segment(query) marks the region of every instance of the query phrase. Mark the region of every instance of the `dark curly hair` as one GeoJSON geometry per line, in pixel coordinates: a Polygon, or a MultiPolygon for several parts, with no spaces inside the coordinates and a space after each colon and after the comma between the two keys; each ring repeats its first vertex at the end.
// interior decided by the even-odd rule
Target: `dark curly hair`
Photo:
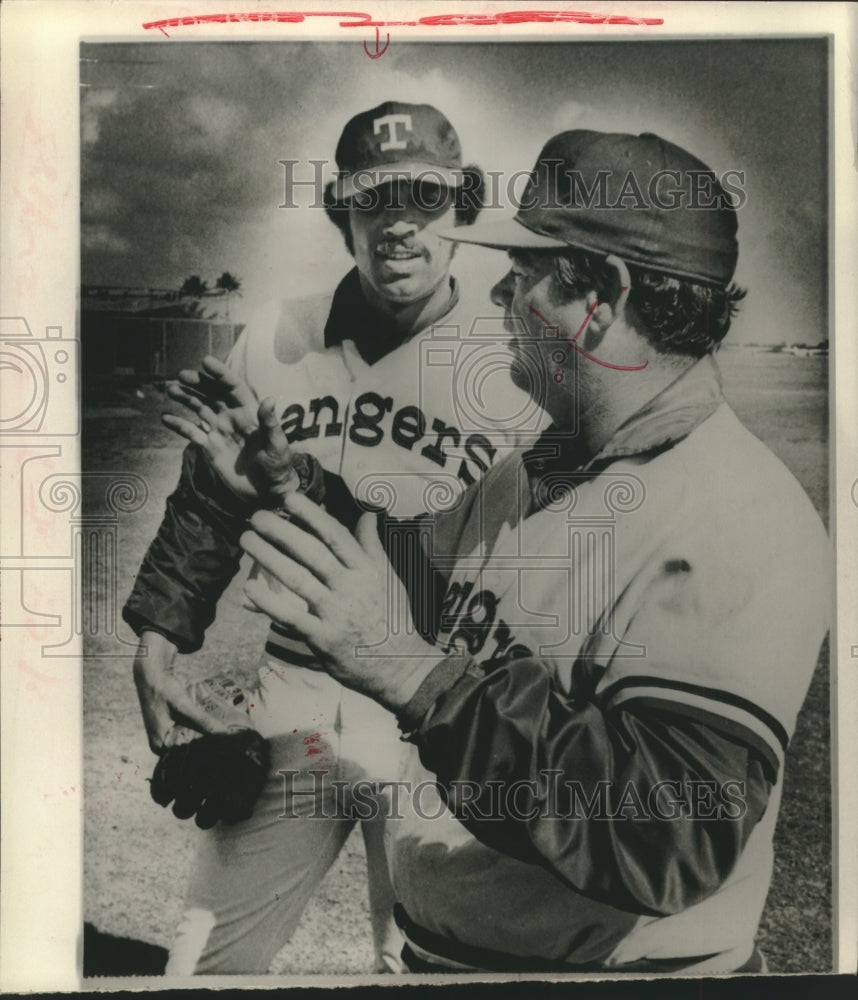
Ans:
{"type": "MultiPolygon", "coordinates": [[[[627,263],[631,284],[627,305],[634,327],[658,353],[683,355],[698,358],[715,349],[726,335],[746,291],[734,284],[725,287],[676,276],[627,263]]],[[[616,272],[604,262],[606,257],[575,249],[555,255],[554,265],[557,282],[572,297],[580,297],[593,289],[601,301],[614,301],[619,290],[616,286],[616,272]]]]}
{"type": "MultiPolygon", "coordinates": [[[[475,222],[484,204],[485,188],[485,177],[480,167],[470,164],[462,169],[462,184],[454,189],[454,206],[455,225],[469,225],[475,222]]],[[[350,254],[354,254],[354,249],[349,222],[348,207],[348,200],[337,200],[335,196],[336,181],[331,181],[325,186],[323,199],[326,215],[340,231],[350,254]]]]}

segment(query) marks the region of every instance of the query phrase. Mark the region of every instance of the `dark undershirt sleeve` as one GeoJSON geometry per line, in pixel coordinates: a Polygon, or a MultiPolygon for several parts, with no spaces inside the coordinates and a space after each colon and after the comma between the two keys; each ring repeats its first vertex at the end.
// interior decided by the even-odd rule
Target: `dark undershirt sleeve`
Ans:
{"type": "Polygon", "coordinates": [[[223,486],[200,451],[192,444],[185,449],[179,483],[167,500],[165,513],[157,534],[146,553],[123,611],[123,617],[138,635],[145,629],[161,633],[175,644],[181,653],[190,653],[201,647],[205,631],[214,619],[217,602],[237,571],[242,553],[238,541],[252,510],[223,486]]]}

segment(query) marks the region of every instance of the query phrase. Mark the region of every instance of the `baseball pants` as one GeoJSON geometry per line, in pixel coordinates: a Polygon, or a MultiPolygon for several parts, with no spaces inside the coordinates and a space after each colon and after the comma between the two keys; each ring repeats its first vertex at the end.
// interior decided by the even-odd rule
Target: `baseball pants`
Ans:
{"type": "Polygon", "coordinates": [[[366,794],[376,780],[397,775],[401,744],[393,718],[375,703],[348,690],[323,673],[272,662],[260,671],[261,687],[252,693],[251,720],[260,733],[271,741],[272,765],[268,781],[250,820],[201,832],[184,910],[166,968],[166,975],[265,973],[294,932],[307,904],[359,821],[366,849],[375,972],[400,971],[403,940],[393,918],[394,899],[384,843],[385,818],[391,801],[385,792],[366,794]],[[354,795],[357,783],[363,786],[358,807],[354,795]]]}

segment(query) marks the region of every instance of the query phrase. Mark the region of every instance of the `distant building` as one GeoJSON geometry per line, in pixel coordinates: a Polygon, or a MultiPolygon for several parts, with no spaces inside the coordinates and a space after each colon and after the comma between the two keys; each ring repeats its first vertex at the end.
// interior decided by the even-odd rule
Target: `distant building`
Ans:
{"type": "Polygon", "coordinates": [[[224,358],[245,324],[224,321],[216,314],[203,318],[210,300],[217,305],[226,300],[226,293],[219,289],[208,291],[199,299],[180,295],[178,290],[112,286],[86,285],[81,287],[81,336],[84,379],[89,380],[122,375],[144,380],[173,378],[181,368],[195,367],[206,353],[224,358]]]}
{"type": "Polygon", "coordinates": [[[81,290],[81,312],[119,312],[153,316],[178,316],[195,318],[194,313],[200,310],[207,311],[211,305],[215,307],[214,314],[204,318],[217,319],[221,304],[226,304],[227,294],[223,289],[206,290],[201,297],[183,296],[179,290],[116,286],[84,285],[81,290]]]}
{"type": "Polygon", "coordinates": [[[826,341],[815,345],[799,344],[794,344],[784,349],[784,353],[788,353],[795,356],[802,357],[816,357],[828,355],[828,342],[826,341]]]}

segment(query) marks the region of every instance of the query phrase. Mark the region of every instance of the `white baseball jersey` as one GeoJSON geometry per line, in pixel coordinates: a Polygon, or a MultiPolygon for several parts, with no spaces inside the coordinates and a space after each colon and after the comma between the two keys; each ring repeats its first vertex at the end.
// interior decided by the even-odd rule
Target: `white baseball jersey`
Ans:
{"type": "MultiPolygon", "coordinates": [[[[541,408],[510,382],[502,319],[484,291],[461,300],[457,283],[453,282],[453,307],[443,318],[369,365],[353,339],[339,337],[349,327],[349,310],[365,310],[354,271],[341,284],[333,301],[330,295],[273,303],[259,312],[239,338],[227,362],[233,372],[252,387],[260,399],[274,395],[284,431],[295,449],[315,456],[327,470],[340,475],[355,499],[400,518],[452,508],[464,491],[513,448],[533,439],[548,420],[541,408]]],[[[276,696],[269,688],[255,710],[254,723],[265,735],[318,725],[322,731],[339,728],[341,752],[391,767],[391,749],[399,743],[391,717],[371,701],[342,687],[325,674],[305,670],[312,659],[306,646],[273,623],[266,645],[266,669],[275,671],[287,682],[276,696]],[[349,740],[349,720],[356,726],[349,740]]]]}
{"type": "MultiPolygon", "coordinates": [[[[443,650],[464,649],[495,684],[484,697],[502,700],[511,737],[495,745],[499,715],[480,715],[474,697],[457,713],[456,686],[431,709],[421,732],[439,720],[439,745],[456,743],[472,759],[455,773],[472,775],[481,788],[537,768],[543,738],[561,746],[565,711],[571,724],[597,708],[600,727],[621,706],[640,710],[658,727],[684,716],[739,737],[777,776],[766,807],[729,874],[713,892],[696,901],[693,875],[671,851],[671,843],[653,842],[640,857],[621,844],[613,855],[618,870],[650,892],[643,871],[670,872],[663,897],[638,908],[619,890],[613,907],[598,870],[581,857],[533,865],[485,844],[448,812],[432,786],[432,749],[419,734],[416,741],[429,756],[425,768],[414,749],[404,776],[413,787],[425,786],[403,822],[390,824],[394,837],[394,883],[410,919],[431,935],[474,948],[575,963],[597,960],[618,967],[633,961],[712,957],[693,966],[694,973],[734,969],[748,957],[768,889],[784,754],[810,681],[830,614],[831,562],[825,531],[806,494],[778,459],[746,430],[723,400],[688,434],[682,424],[691,386],[705,403],[715,362],[707,357],[593,460],[602,471],[539,478],[513,455],[491,471],[467,508],[436,521],[434,541],[437,556],[455,554],[438,642],[443,650]],[[499,669],[519,658],[534,660],[548,672],[558,706],[514,688],[513,673],[499,669]],[[563,876],[603,887],[598,893],[577,892],[563,876]]],[[[589,849],[597,852],[613,840],[615,825],[646,823],[645,809],[626,788],[625,812],[603,823],[589,849]]],[[[586,753],[568,760],[560,780],[580,780],[588,797],[596,785],[586,753]]],[[[716,792],[713,819],[740,815],[742,789],[716,792]]],[[[736,827],[728,822],[713,834],[713,852],[728,851],[736,827]]],[[[535,826],[527,845],[550,843],[556,818],[535,826]]],[[[715,863],[701,840],[697,860],[704,885],[715,863]]],[[[598,754],[622,756],[609,740],[598,754]]],[[[608,789],[615,807],[621,790],[608,789]]]]}

